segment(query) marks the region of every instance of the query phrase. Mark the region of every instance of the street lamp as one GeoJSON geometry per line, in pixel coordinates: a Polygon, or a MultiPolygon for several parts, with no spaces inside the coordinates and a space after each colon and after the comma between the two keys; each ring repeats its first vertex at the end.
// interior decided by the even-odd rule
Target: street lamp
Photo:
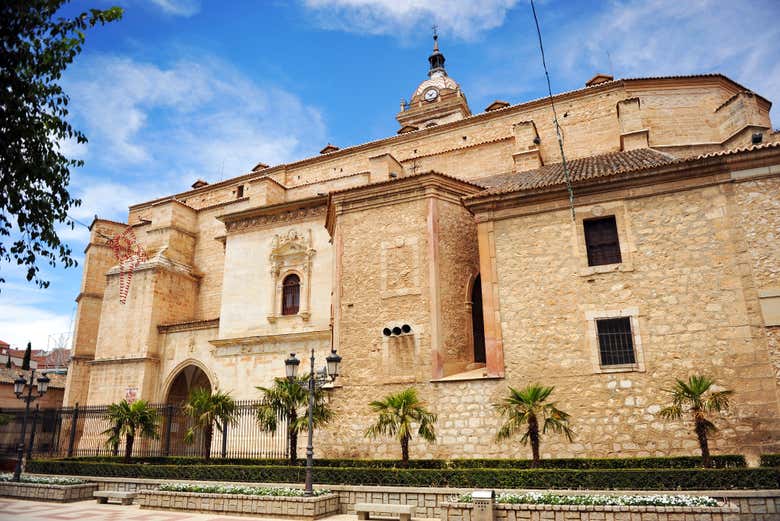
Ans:
{"type": "Polygon", "coordinates": [[[24,451],[27,421],[31,403],[38,398],[42,397],[47,391],[50,380],[45,373],[37,379],[37,396],[33,396],[33,388],[36,382],[35,377],[35,369],[32,368],[28,382],[21,374],[14,381],[14,392],[17,398],[25,401],[26,405],[22,425],[21,439],[17,449],[17,461],[12,480],[17,482],[20,481],[24,451]],[[25,386],[28,387],[26,396],[24,396],[25,386]]]}
{"type": "MultiPolygon", "coordinates": [[[[339,366],[342,359],[337,353],[335,349],[332,349],[330,355],[326,357],[326,365],[322,370],[315,372],[315,360],[314,349],[312,349],[310,359],[310,372],[308,385],[309,389],[308,414],[308,441],[306,453],[307,458],[304,496],[313,496],[312,476],[313,460],[313,411],[315,396],[315,390],[324,386],[325,384],[334,382],[339,373],[339,366]]],[[[285,361],[285,370],[287,378],[291,382],[295,381],[300,363],[300,360],[296,358],[295,353],[290,353],[290,355],[285,361]]]]}

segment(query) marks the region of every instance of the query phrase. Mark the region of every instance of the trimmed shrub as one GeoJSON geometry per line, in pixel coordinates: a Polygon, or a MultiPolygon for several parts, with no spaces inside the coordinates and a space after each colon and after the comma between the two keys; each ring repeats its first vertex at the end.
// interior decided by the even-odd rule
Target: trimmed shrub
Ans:
{"type": "MultiPolygon", "coordinates": [[[[529,469],[417,469],[333,467],[318,467],[314,469],[315,482],[323,484],[415,486],[422,487],[532,488],[557,489],[563,488],[660,490],[725,489],[763,489],[780,487],[780,469],[774,468],[749,469],[745,468],[723,469],[529,469]]],[[[200,465],[171,465],[127,464],[55,460],[34,460],[28,463],[29,472],[89,476],[221,481],[284,483],[299,483],[304,481],[305,468],[298,466],[200,465]]]]}
{"type": "Polygon", "coordinates": [[[780,454],[767,454],[761,456],[760,463],[761,467],[780,467],[780,454]]]}
{"type": "MultiPolygon", "coordinates": [[[[597,458],[592,459],[580,458],[556,459],[542,459],[540,468],[553,469],[635,469],[648,468],[687,469],[701,466],[701,457],[685,457],[597,458]]],[[[504,459],[470,459],[432,460],[409,460],[409,469],[467,469],[471,468],[486,469],[528,469],[531,465],[531,460],[504,459]]],[[[316,467],[385,468],[402,468],[400,460],[319,459],[313,461],[316,467]]],[[[288,460],[283,459],[213,458],[207,462],[212,465],[242,465],[289,466],[288,460]]],[[[132,463],[183,465],[195,465],[207,463],[203,458],[189,457],[147,457],[131,459],[132,463]]],[[[715,468],[746,468],[746,461],[742,455],[720,455],[712,458],[715,468]]],[[[121,461],[119,457],[80,457],[67,459],[63,461],[112,462],[117,463],[121,461]]],[[[296,466],[305,466],[305,459],[298,459],[296,466]]]]}

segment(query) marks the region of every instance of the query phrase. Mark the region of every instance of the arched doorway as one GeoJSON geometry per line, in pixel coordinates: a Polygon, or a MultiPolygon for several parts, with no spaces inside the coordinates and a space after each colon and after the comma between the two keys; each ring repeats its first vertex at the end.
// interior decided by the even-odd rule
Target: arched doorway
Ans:
{"type": "Polygon", "coordinates": [[[211,390],[211,383],[205,372],[198,366],[191,364],[181,369],[172,382],[168,390],[165,402],[171,405],[181,405],[188,397],[192,390],[200,388],[211,390]]]}
{"type": "Polygon", "coordinates": [[[481,278],[478,274],[474,281],[472,288],[471,300],[472,304],[471,308],[472,318],[474,357],[474,363],[486,363],[485,339],[482,301],[481,278]]]}
{"type": "Polygon", "coordinates": [[[202,451],[203,441],[201,433],[196,433],[195,438],[191,444],[184,443],[184,436],[192,424],[192,419],[183,413],[182,406],[194,389],[203,389],[212,390],[212,385],[208,376],[200,366],[191,363],[182,367],[170,383],[165,400],[167,406],[165,412],[165,425],[163,429],[163,434],[167,448],[167,454],[173,456],[199,456],[202,451]]]}

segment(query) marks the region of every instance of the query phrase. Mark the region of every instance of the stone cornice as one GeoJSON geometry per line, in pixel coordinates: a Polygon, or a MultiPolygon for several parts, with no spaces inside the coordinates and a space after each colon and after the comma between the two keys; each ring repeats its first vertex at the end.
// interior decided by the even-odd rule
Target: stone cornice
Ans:
{"type": "Polygon", "coordinates": [[[213,319],[199,320],[167,324],[161,324],[157,326],[158,332],[162,334],[166,333],[170,333],[217,328],[219,325],[220,319],[218,318],[213,319]]]}
{"type": "Polygon", "coordinates": [[[479,192],[484,188],[470,182],[435,172],[428,172],[369,184],[330,193],[328,211],[325,225],[332,237],[337,216],[353,211],[357,211],[402,203],[431,197],[446,200],[459,205],[461,197],[479,192]]]}
{"type": "MultiPolygon", "coordinates": [[[[203,276],[194,271],[193,267],[185,264],[174,261],[160,254],[158,254],[134,268],[132,271],[137,273],[142,271],[163,269],[175,273],[190,277],[195,280],[199,280],[203,276]]],[[[120,275],[123,271],[121,265],[116,265],[108,270],[106,276],[113,276],[120,275]]]]}
{"type": "Polygon", "coordinates": [[[150,356],[130,356],[126,357],[117,357],[97,358],[86,363],[89,365],[97,365],[116,364],[139,363],[150,362],[159,363],[159,358],[150,356]]]}
{"type": "Polygon", "coordinates": [[[265,206],[253,208],[233,213],[220,215],[215,217],[226,225],[227,234],[254,229],[272,227],[293,222],[315,219],[325,215],[326,209],[327,195],[314,197],[265,206]]]}
{"type": "Polygon", "coordinates": [[[297,344],[308,348],[312,343],[322,345],[331,341],[331,330],[315,330],[290,333],[264,335],[210,340],[209,342],[214,348],[213,353],[217,356],[230,356],[258,354],[273,352],[287,352],[291,349],[295,349],[297,344]]]}
{"type": "MultiPolygon", "coordinates": [[[[757,150],[747,150],[730,154],[714,154],[690,160],[681,161],[649,169],[623,174],[617,177],[608,176],[592,179],[574,184],[575,205],[593,204],[610,200],[638,198],[663,193],[673,192],[736,181],[730,173],[735,170],[745,170],[780,164],[780,145],[757,150]]],[[[568,192],[565,186],[558,185],[525,191],[491,195],[464,200],[464,204],[476,217],[478,222],[502,219],[513,216],[559,210],[568,208],[568,192]]]]}
{"type": "Polygon", "coordinates": [[[90,292],[80,292],[75,299],[74,299],[77,303],[84,298],[87,298],[102,299],[104,295],[102,293],[90,292]]]}

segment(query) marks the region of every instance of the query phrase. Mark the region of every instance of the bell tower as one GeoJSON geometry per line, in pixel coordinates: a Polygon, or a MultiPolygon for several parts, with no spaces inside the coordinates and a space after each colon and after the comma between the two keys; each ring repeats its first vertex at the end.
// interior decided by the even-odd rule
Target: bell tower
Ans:
{"type": "Polygon", "coordinates": [[[438,37],[435,26],[433,37],[434,42],[433,53],[428,57],[429,65],[428,78],[418,85],[412,96],[410,101],[402,100],[401,109],[396,118],[401,127],[397,133],[403,133],[430,127],[459,120],[472,115],[468,103],[457,82],[448,76],[445,67],[445,58],[439,49],[438,37]]]}

